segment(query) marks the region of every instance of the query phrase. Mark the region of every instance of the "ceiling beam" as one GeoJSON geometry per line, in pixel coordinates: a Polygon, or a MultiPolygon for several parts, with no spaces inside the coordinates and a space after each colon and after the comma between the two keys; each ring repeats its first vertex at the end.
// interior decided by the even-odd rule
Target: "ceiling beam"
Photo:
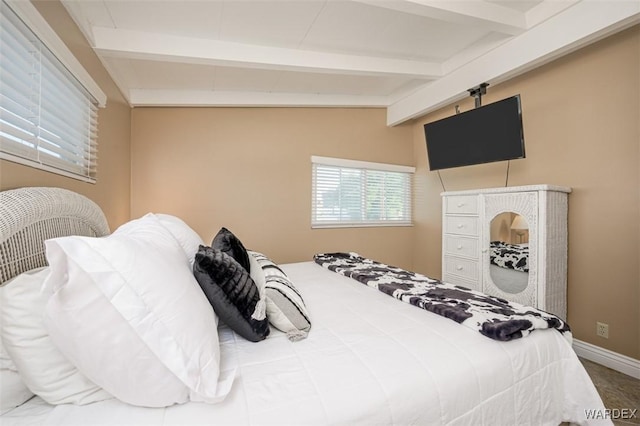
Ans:
{"type": "Polygon", "coordinates": [[[475,0],[470,1],[416,0],[354,0],[354,1],[372,6],[380,7],[405,13],[457,24],[481,26],[487,30],[513,35],[522,34],[527,28],[526,15],[522,12],[490,2],[475,0]]]}
{"type": "Polygon", "coordinates": [[[433,79],[442,76],[442,69],[439,63],[331,53],[284,48],[279,48],[171,35],[102,27],[93,27],[94,49],[102,56],[221,66],[239,67],[306,72],[328,73],[375,76],[400,76],[408,78],[433,79]]]}
{"type": "Polygon", "coordinates": [[[543,22],[577,3],[583,0],[572,0],[552,1],[546,0],[533,7],[526,12],[526,17],[527,27],[531,28],[543,22]]]}
{"type": "Polygon", "coordinates": [[[191,107],[207,106],[226,107],[322,107],[373,107],[384,108],[389,104],[386,96],[361,96],[295,93],[257,92],[240,92],[189,90],[165,90],[131,89],[128,94],[129,104],[134,107],[156,106],[191,107]]]}
{"type": "Polygon", "coordinates": [[[391,126],[419,117],[469,96],[467,90],[484,82],[494,85],[521,74],[603,38],[640,22],[640,1],[615,1],[617,2],[593,1],[582,1],[522,34],[515,37],[486,54],[451,72],[440,79],[424,86],[411,94],[389,106],[387,110],[387,124],[391,126]]]}

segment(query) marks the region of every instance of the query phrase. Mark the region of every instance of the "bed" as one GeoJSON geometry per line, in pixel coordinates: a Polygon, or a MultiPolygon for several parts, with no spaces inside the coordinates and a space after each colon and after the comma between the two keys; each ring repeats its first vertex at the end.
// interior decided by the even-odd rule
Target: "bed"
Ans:
{"type": "MultiPolygon", "coordinates": [[[[506,342],[495,341],[449,319],[401,302],[352,279],[335,273],[310,260],[305,262],[277,265],[302,295],[312,324],[305,338],[294,338],[272,326],[263,340],[251,342],[217,319],[214,334],[219,346],[218,381],[228,387],[223,398],[207,402],[192,401],[161,407],[144,407],[109,398],[83,405],[68,403],[50,404],[37,394],[3,414],[0,421],[3,425],[297,425],[354,424],[371,425],[557,425],[563,422],[582,424],[612,424],[608,419],[588,420],[587,412],[604,412],[602,401],[566,337],[555,330],[537,330],[526,337],[506,342]]],[[[47,255],[42,242],[70,235],[84,235],[96,240],[103,240],[110,233],[104,216],[95,203],[77,194],[58,188],[23,188],[0,193],[1,273],[2,283],[46,265],[47,255]]],[[[161,392],[157,387],[145,390],[150,393],[161,392]]]]}

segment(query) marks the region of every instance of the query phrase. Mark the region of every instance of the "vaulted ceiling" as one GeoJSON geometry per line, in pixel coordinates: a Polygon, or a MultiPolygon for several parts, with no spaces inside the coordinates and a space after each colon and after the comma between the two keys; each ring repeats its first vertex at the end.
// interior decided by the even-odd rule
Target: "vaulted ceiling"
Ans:
{"type": "Polygon", "coordinates": [[[426,113],[468,95],[467,90],[484,82],[495,84],[620,30],[640,22],[640,1],[636,0],[351,0],[203,0],[189,1],[155,0],[62,0],[130,104],[135,106],[334,106],[387,107],[387,124],[394,125],[426,113]]]}

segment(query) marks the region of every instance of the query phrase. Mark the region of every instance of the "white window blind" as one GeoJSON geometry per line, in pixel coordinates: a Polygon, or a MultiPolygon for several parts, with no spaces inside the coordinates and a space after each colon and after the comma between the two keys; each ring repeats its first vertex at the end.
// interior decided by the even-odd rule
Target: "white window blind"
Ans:
{"type": "Polygon", "coordinates": [[[407,226],[412,224],[411,211],[412,179],[415,168],[411,167],[312,156],[312,227],[399,226],[407,226]]]}
{"type": "Polygon", "coordinates": [[[97,165],[97,101],[4,0],[0,4],[1,9],[0,24],[0,74],[0,158],[21,163],[87,181],[95,182],[97,165]]]}

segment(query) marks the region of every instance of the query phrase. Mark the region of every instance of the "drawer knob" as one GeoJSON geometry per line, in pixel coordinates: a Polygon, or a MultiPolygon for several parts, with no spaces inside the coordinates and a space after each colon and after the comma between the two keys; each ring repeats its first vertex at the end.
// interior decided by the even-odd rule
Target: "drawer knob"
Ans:
{"type": "Polygon", "coordinates": [[[463,249],[463,247],[460,243],[457,247],[458,251],[459,250],[463,249]]]}
{"type": "Polygon", "coordinates": [[[461,271],[463,268],[463,266],[459,265],[457,265],[456,268],[456,270],[461,271]]]}
{"type": "Polygon", "coordinates": [[[462,229],[464,226],[464,224],[461,224],[461,223],[457,225],[458,230],[459,229],[462,229]]]}
{"type": "Polygon", "coordinates": [[[466,204],[462,202],[459,202],[457,205],[458,208],[460,208],[464,206],[466,204]]]}

